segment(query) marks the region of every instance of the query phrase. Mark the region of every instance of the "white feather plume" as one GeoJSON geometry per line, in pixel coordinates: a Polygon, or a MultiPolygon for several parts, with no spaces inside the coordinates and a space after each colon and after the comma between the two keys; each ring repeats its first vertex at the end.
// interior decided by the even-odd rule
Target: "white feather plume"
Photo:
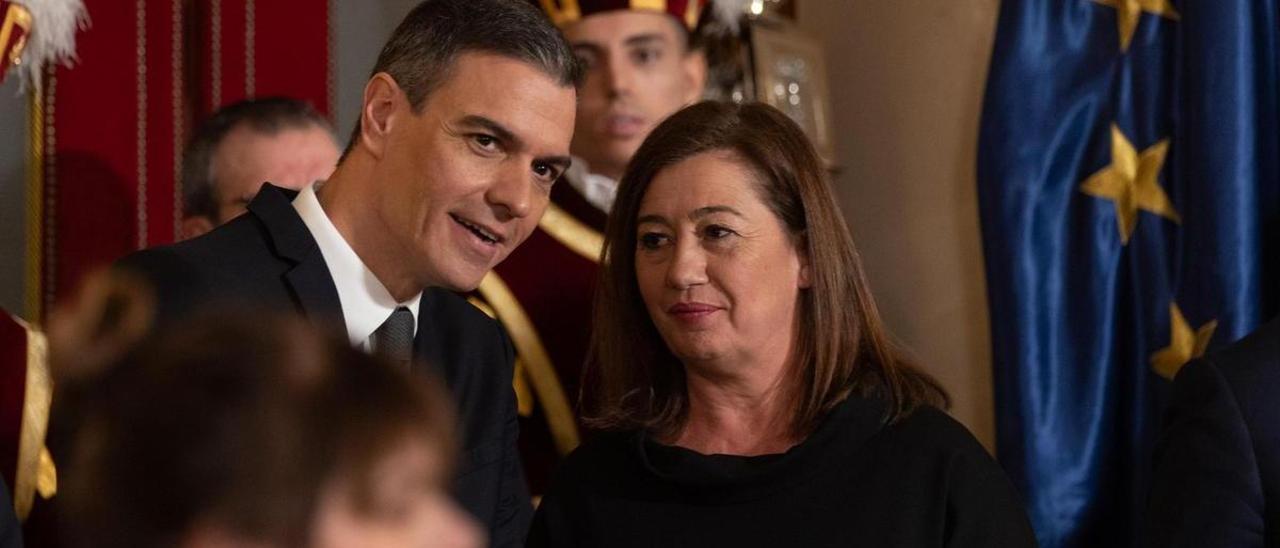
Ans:
{"type": "Polygon", "coordinates": [[[753,0],[711,0],[710,8],[715,11],[716,20],[722,23],[732,32],[736,34],[740,31],[740,23],[743,17],[748,13],[753,0]]]}
{"type": "Polygon", "coordinates": [[[33,26],[21,56],[21,66],[18,72],[23,87],[33,84],[38,91],[42,81],[41,73],[49,63],[62,63],[70,66],[76,59],[75,47],[76,39],[76,31],[89,27],[89,19],[82,0],[17,0],[32,13],[33,26]]]}

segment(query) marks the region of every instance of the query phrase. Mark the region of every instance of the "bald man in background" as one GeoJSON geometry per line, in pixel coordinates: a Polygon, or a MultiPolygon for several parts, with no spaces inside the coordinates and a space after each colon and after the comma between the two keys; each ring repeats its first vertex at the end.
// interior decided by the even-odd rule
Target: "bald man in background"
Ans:
{"type": "Polygon", "coordinates": [[[181,240],[189,239],[203,234],[245,212],[245,207],[266,181],[280,188],[299,190],[316,181],[327,179],[334,169],[340,154],[329,122],[305,102],[283,96],[240,101],[221,108],[199,128],[184,152],[182,189],[183,201],[183,219],[181,225],[181,240]]]}

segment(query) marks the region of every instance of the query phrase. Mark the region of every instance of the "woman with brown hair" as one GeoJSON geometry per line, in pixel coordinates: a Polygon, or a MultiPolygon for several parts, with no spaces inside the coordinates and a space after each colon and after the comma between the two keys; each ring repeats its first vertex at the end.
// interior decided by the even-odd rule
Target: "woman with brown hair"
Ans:
{"type": "Polygon", "coordinates": [[[1035,546],[1034,538],[1015,491],[993,460],[965,429],[937,408],[947,403],[943,389],[900,357],[882,327],[853,243],[811,144],[792,120],[769,106],[701,103],[673,115],[645,139],[622,180],[606,234],[591,362],[582,401],[588,424],[603,431],[570,455],[537,512],[529,546],[1035,546]]]}
{"type": "Polygon", "coordinates": [[[420,547],[474,547],[483,537],[473,521],[455,506],[446,490],[453,456],[453,414],[441,387],[350,347],[344,337],[328,336],[298,317],[247,310],[208,313],[152,333],[148,294],[119,274],[91,278],[78,305],[56,317],[50,331],[52,370],[58,383],[55,420],[64,428],[60,465],[59,515],[68,546],[103,547],[420,547]]]}

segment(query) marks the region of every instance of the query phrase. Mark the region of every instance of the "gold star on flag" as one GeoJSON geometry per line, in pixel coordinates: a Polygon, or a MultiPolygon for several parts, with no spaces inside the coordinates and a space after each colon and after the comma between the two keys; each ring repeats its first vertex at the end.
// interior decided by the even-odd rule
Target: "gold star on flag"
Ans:
{"type": "Polygon", "coordinates": [[[1194,332],[1177,305],[1174,303],[1170,305],[1171,325],[1170,345],[1152,354],[1150,361],[1153,368],[1158,374],[1167,379],[1172,379],[1185,363],[1193,359],[1203,355],[1217,327],[1217,321],[1213,320],[1201,326],[1194,332]]]}
{"type": "Polygon", "coordinates": [[[1096,3],[1116,9],[1121,51],[1127,51],[1139,21],[1144,12],[1154,14],[1172,20],[1178,20],[1179,15],[1172,5],[1169,0],[1092,0],[1096,3]]]}
{"type": "Polygon", "coordinates": [[[1157,179],[1165,161],[1170,141],[1167,137],[1139,154],[1117,125],[1113,124],[1111,128],[1112,140],[1112,159],[1110,165],[1095,173],[1082,183],[1080,190],[1088,195],[1114,201],[1122,243],[1127,244],[1136,224],[1139,210],[1144,210],[1167,218],[1176,223],[1180,222],[1180,217],[1157,179]]]}

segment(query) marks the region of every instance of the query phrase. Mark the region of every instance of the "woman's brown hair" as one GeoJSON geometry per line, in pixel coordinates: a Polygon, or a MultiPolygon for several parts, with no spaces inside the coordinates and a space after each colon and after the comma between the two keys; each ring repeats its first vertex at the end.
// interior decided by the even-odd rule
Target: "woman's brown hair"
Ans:
{"type": "Polygon", "coordinates": [[[343,336],[323,332],[296,316],[257,310],[215,310],[161,329],[151,329],[151,302],[144,287],[115,272],[91,278],[78,304],[56,316],[50,328],[52,370],[59,385],[54,417],[66,435],[59,461],[63,490],[58,497],[72,546],[177,546],[193,531],[211,530],[235,539],[279,546],[306,545],[321,491],[332,486],[351,497],[357,511],[371,514],[372,475],[382,460],[409,444],[421,443],[439,454],[446,468],[452,452],[452,415],[443,389],[350,347],[343,336]]]}
{"type": "Polygon", "coordinates": [[[879,399],[887,403],[886,422],[895,422],[922,404],[947,406],[946,392],[934,381],[908,363],[892,345],[875,306],[852,237],[833,196],[821,161],[801,129],[781,112],[767,105],[705,102],[682,109],[658,126],[642,144],[623,175],[605,234],[601,277],[596,296],[592,349],[581,397],[587,425],[606,430],[643,429],[664,437],[677,433],[687,417],[688,403],[683,366],[665,345],[641,300],[635,269],[638,208],[657,173],[692,157],[708,152],[729,151],[747,162],[758,176],[760,197],[788,229],[801,254],[808,254],[812,287],[801,291],[793,361],[798,370],[791,391],[794,413],[789,423],[793,435],[806,436],[830,410],[851,394],[879,399]]]}

